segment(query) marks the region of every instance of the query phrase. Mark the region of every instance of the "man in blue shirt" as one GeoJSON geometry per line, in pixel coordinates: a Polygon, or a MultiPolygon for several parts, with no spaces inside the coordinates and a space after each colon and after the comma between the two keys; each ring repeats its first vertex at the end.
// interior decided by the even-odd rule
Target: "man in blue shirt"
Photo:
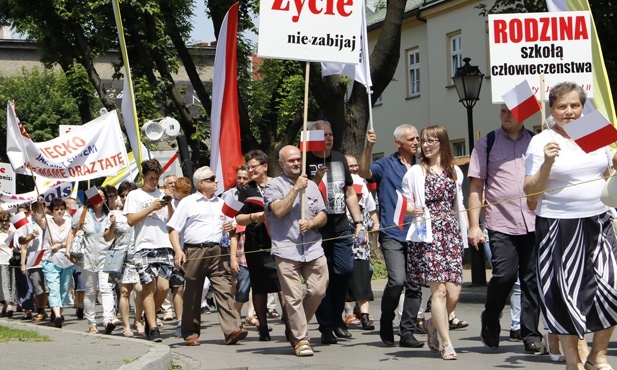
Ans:
{"type": "Polygon", "coordinates": [[[369,130],[367,134],[367,144],[361,156],[359,172],[361,177],[378,184],[377,191],[379,202],[380,223],[379,242],[383,253],[388,274],[388,281],[384,290],[381,305],[380,336],[385,345],[394,346],[394,336],[393,321],[401,292],[405,287],[405,296],[400,327],[400,346],[417,348],[422,347],[424,343],[416,339],[413,334],[417,329],[417,315],[421,302],[421,288],[417,283],[407,281],[405,266],[407,248],[406,235],[412,218],[406,215],[402,231],[394,222],[394,214],[397,202],[396,190],[401,191],[402,179],[407,171],[416,161],[415,156],[419,147],[419,138],[417,129],[411,125],[405,124],[397,127],[394,132],[394,143],[399,150],[388,157],[382,158],[371,165],[372,149],[376,142],[376,136],[373,130],[369,130]]]}

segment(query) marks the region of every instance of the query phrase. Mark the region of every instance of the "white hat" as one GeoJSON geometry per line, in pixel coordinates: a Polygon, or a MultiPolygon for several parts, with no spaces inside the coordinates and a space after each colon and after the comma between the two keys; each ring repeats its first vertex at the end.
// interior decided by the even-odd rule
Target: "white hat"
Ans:
{"type": "Polygon", "coordinates": [[[606,182],[602,190],[601,197],[601,201],[606,205],[610,207],[617,207],[617,173],[614,173],[606,182]]]}

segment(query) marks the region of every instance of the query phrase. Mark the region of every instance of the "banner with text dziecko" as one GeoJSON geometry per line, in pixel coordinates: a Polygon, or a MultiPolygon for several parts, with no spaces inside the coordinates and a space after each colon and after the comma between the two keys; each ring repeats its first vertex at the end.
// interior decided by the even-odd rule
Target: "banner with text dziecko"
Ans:
{"type": "Polygon", "coordinates": [[[116,111],[109,112],[79,127],[64,135],[46,142],[34,143],[16,116],[12,102],[7,104],[7,154],[14,169],[20,173],[26,173],[28,168],[36,175],[52,179],[64,179],[72,181],[81,181],[114,175],[123,168],[128,166],[127,155],[116,111]]]}
{"type": "Polygon", "coordinates": [[[260,57],[321,62],[335,62],[353,64],[358,64],[359,60],[358,56],[361,45],[361,29],[363,0],[261,0],[260,6],[258,53],[260,57]]]}
{"type": "MultiPolygon", "coordinates": [[[[73,183],[66,181],[59,181],[55,180],[44,187],[39,188],[40,194],[44,202],[48,205],[55,198],[63,198],[70,197],[73,189],[73,183]]],[[[31,203],[37,200],[39,195],[36,191],[20,194],[13,194],[0,191],[0,201],[2,201],[1,209],[5,210],[9,210],[14,208],[23,203],[31,203]]]]}
{"type": "Polygon", "coordinates": [[[526,79],[539,100],[540,98],[540,77],[543,72],[545,78],[546,97],[553,85],[562,82],[575,82],[585,90],[589,98],[593,98],[593,69],[591,43],[591,22],[590,13],[585,11],[569,12],[504,14],[489,15],[489,25],[490,71],[493,103],[502,103],[504,94],[526,79]]]}

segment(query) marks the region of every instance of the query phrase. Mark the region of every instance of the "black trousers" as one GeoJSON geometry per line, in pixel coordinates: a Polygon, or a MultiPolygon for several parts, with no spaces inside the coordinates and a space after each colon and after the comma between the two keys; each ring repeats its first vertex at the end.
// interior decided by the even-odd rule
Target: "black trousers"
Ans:
{"type": "Polygon", "coordinates": [[[483,322],[497,322],[510,294],[512,288],[518,277],[520,281],[521,291],[521,336],[526,344],[541,341],[542,337],[538,329],[540,313],[540,305],[536,269],[537,253],[535,245],[535,233],[531,232],[523,235],[511,235],[495,231],[488,230],[492,259],[492,277],[488,284],[487,295],[483,317],[483,322]]]}

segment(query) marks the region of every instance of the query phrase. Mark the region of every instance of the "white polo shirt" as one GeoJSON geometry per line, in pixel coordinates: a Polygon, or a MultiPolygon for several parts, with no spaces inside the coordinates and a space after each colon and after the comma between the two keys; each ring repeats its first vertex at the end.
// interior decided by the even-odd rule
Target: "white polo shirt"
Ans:
{"type": "Polygon", "coordinates": [[[222,209],[224,202],[222,199],[215,196],[209,199],[200,193],[196,192],[182,199],[178,205],[172,217],[167,224],[167,227],[176,230],[179,234],[183,235],[184,242],[189,244],[212,243],[220,243],[222,236],[222,225],[227,222],[232,220],[222,213],[222,209]]]}

